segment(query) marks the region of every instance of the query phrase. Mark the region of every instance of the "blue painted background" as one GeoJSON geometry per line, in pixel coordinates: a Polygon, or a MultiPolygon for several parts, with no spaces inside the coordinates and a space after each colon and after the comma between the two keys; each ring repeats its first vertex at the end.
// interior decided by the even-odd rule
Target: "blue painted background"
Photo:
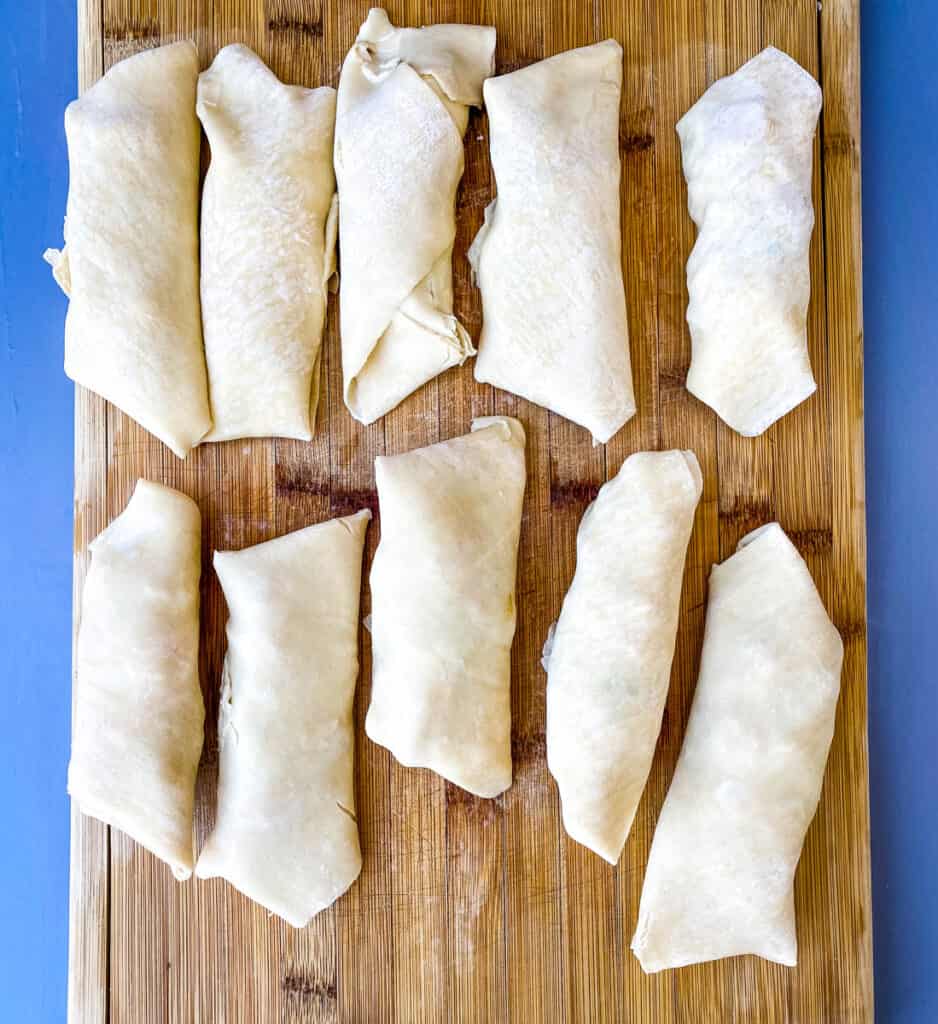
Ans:
{"type": "Polygon", "coordinates": [[[938,581],[938,299],[938,68],[934,48],[938,35],[938,4],[932,0],[869,0],[862,5],[862,55],[865,379],[868,539],[869,688],[875,979],[878,1017],[882,1022],[938,1023],[938,581]]]}
{"type": "MultiPolygon", "coordinates": [[[[938,552],[934,531],[938,493],[938,69],[934,57],[938,4],[921,0],[869,0],[863,4],[863,164],[870,652],[870,729],[876,991],[878,1018],[890,1024],[931,1024],[938,1019],[938,552]]],[[[72,433],[72,389],[62,373],[62,330],[65,302],[38,256],[45,246],[60,243],[68,173],[61,113],[76,91],[74,0],[0,0],[0,506],[0,795],[5,834],[0,837],[0,1021],[49,1022],[65,1020],[68,807],[64,793],[69,709],[72,433]]]]}
{"type": "Polygon", "coordinates": [[[48,1024],[65,1021],[67,928],[68,806],[65,790],[70,705],[73,389],[62,373],[63,296],[49,284],[48,270],[39,258],[46,245],[60,244],[68,178],[62,112],[76,91],[76,18],[74,1],[0,0],[0,525],[0,796],[0,1020],[5,1024],[48,1024]]]}

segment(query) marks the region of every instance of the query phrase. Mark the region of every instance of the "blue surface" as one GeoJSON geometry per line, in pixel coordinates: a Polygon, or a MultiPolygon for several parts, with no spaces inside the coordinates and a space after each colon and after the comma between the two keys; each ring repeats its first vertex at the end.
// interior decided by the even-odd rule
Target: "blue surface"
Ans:
{"type": "Polygon", "coordinates": [[[875,986],[879,1020],[930,1023],[938,1021],[938,763],[938,624],[938,543],[934,529],[938,502],[938,195],[935,179],[938,156],[938,72],[934,47],[938,32],[938,5],[931,0],[869,0],[862,5],[862,55],[865,380],[868,540],[869,687],[875,986]]]}
{"type": "MultiPolygon", "coordinates": [[[[933,529],[938,498],[938,189],[935,185],[938,76],[932,41],[938,36],[938,3],[871,0],[863,4],[863,145],[870,652],[870,725],[876,996],[879,1020],[912,1024],[938,1022],[938,758],[935,739],[938,722],[938,556],[933,529]]],[[[64,793],[69,711],[72,431],[72,391],[62,372],[62,326],[65,303],[38,256],[46,245],[60,242],[67,173],[62,114],[76,81],[74,0],[34,3],[0,0],[0,303],[0,615],[0,650],[4,671],[0,711],[0,801],[7,827],[0,849],[0,1021],[51,1022],[65,1019],[68,810],[64,793]]]]}
{"type": "Polygon", "coordinates": [[[75,1],[0,0],[0,457],[0,731],[0,805],[5,811],[0,843],[0,1022],[23,1024],[65,1021],[67,930],[68,806],[65,789],[70,703],[73,391],[62,371],[62,328],[65,304],[40,258],[45,245],[60,243],[68,177],[62,111],[76,91],[75,1]]]}

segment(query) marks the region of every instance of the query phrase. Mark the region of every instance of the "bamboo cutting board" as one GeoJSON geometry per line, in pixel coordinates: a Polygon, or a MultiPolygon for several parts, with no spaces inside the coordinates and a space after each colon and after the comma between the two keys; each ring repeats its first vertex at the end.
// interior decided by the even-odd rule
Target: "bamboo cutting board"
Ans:
{"type": "MultiPolygon", "coordinates": [[[[858,3],[845,0],[408,0],[387,4],[397,24],[462,21],[497,25],[499,73],[566,49],[614,36],[626,50],[621,127],[624,266],[638,414],[607,446],[592,448],[587,432],[522,400],[474,382],[471,363],[431,383],[371,428],[354,423],[343,406],[335,301],[331,303],[324,352],[324,397],[315,441],[261,440],[201,445],[183,463],[119,411],[79,388],[76,397],[75,514],[75,612],[92,537],[123,509],[138,476],[168,483],[197,498],[203,513],[202,680],[209,715],[198,788],[197,831],[200,845],[213,821],[218,756],[214,720],[224,642],[225,607],[210,561],[212,550],[242,547],[367,505],[377,511],[372,459],[466,432],[473,416],[498,412],[519,416],[528,431],[528,482],[520,553],[519,618],[513,657],[513,788],[494,801],[476,799],[426,771],[404,769],[364,736],[362,724],[370,693],[370,650],[366,633],[356,709],[358,806],[365,862],[359,882],[306,929],[294,931],[220,881],[176,883],[166,868],[120,833],[72,813],[70,1020],[89,1024],[314,1021],[718,1022],[842,1022],[873,1018],[867,775],[864,475],[863,452],[858,3]],[[710,566],[731,554],[740,535],[777,517],[805,556],[847,648],[841,699],[820,809],[808,835],[796,882],[800,966],[790,970],[748,956],[645,978],[629,949],[653,827],[673,770],[694,688],[710,566]],[[809,339],[819,392],[756,440],[739,438],[683,388],[689,358],[684,267],[693,240],[674,124],[706,87],[772,42],[822,80],[824,105],[815,156],[809,339]],[[598,488],[635,449],[692,447],[705,473],[705,489],[688,555],[671,689],[651,778],[623,856],[615,869],[565,837],[544,755],[545,677],[538,663],[541,645],[573,574],[577,521],[598,488]]],[[[334,84],[368,3],[337,0],[78,0],[81,87],[132,52],[183,37],[195,40],[205,66],[220,46],[238,40],[253,46],[288,83],[334,84]]],[[[467,132],[467,170],[459,196],[455,274],[457,314],[477,338],[482,315],[464,255],[493,193],[485,117],[476,112],[467,132]]],[[[365,572],[380,531],[370,530],[365,572]]]]}

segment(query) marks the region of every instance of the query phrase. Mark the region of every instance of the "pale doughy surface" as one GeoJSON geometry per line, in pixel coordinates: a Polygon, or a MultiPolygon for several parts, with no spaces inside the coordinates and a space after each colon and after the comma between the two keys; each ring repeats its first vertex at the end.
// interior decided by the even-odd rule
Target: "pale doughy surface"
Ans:
{"type": "Polygon", "coordinates": [[[404,765],[430,768],[457,785],[482,797],[493,797],[511,785],[510,654],[516,619],[515,594],[516,568],[525,477],[524,431],[519,422],[505,416],[473,421],[473,433],[421,449],[375,460],[381,519],[381,538],[371,570],[373,671],[372,698],[365,724],[369,738],[387,747],[404,765]]]}
{"type": "Polygon", "coordinates": [[[83,812],[120,829],[169,864],[178,879],[189,877],[194,864],[192,835],[195,780],[203,738],[204,711],[198,672],[200,545],[200,511],[190,498],[162,485],[140,480],[125,510],[90,544],[91,564],[84,586],[76,660],[74,718],[68,790],[83,812]]]}
{"type": "Polygon", "coordinates": [[[63,252],[47,251],[57,281],[70,297],[65,332],[65,371],[69,377],[118,406],[183,458],[211,427],[200,317],[198,227],[200,130],[195,110],[198,57],[194,44],[183,42],[148,50],[120,62],[65,110],[70,179],[63,252]]]}
{"type": "Polygon", "coordinates": [[[810,293],[809,245],[814,222],[811,191],[813,139],[821,104],[821,91],[816,81],[787,55],[770,46],[732,75],[715,82],[678,123],[691,216],[700,231],[687,265],[689,300],[687,316],[692,342],[692,360],[687,379],[688,390],[712,407],[731,428],[748,437],[758,434],[816,390],[807,347],[806,314],[810,293]]]}
{"type": "Polygon", "coordinates": [[[484,318],[475,371],[476,379],[516,393],[587,428],[597,441],[605,442],[635,413],[621,257],[618,132],[623,50],[613,39],[591,46],[569,51],[485,83],[484,94],[489,117],[491,158],[498,191],[470,253],[482,295],[484,318]]]}
{"type": "Polygon", "coordinates": [[[336,90],[327,87],[313,89],[284,85],[247,46],[233,44],[222,49],[199,79],[197,111],[212,150],[203,192],[201,220],[201,301],[213,428],[204,440],[213,441],[242,437],[280,436],[309,440],[314,432],[319,393],[321,338],[327,303],[327,282],[333,271],[337,206],[332,158],[336,90]]]}
{"type": "Polygon", "coordinates": [[[782,964],[795,965],[797,958],[793,882],[805,835],[817,807],[834,724],[843,654],[842,640],[828,617],[804,561],[776,522],[743,537],[735,555],[712,569],[699,680],[681,753],[653,840],[632,947],[647,972],[742,954],[755,954],[782,964]]]}
{"type": "Polygon", "coordinates": [[[442,25],[419,29],[394,29],[383,10],[372,9],[344,63],[339,84],[334,165],[340,194],[341,334],[345,402],[353,416],[364,423],[373,422],[430,379],[474,353],[470,337],[452,313],[452,253],[455,234],[455,195],[464,167],[463,138],[470,105],[480,105],[482,81],[493,69],[495,30],[478,26],[442,25]]]}
{"type": "Polygon", "coordinates": [[[702,487],[702,475],[693,451],[638,452],[626,460],[616,477],[605,484],[582,518],[577,537],[576,572],[544,654],[547,680],[547,758],[560,790],[564,828],[570,835],[615,865],[623,849],[651,767],[667,694],[676,636],[685,556],[702,487]]]}
{"type": "Polygon", "coordinates": [[[215,552],[214,563],[229,607],[228,643],[219,716],[219,785],[217,823],[200,855],[196,870],[197,877],[223,876],[239,890],[298,928],[338,898],[358,876],[362,864],[355,808],[352,706],[358,670],[358,632],[362,553],[370,512],[365,512],[315,525],[237,552],[215,552]]]}

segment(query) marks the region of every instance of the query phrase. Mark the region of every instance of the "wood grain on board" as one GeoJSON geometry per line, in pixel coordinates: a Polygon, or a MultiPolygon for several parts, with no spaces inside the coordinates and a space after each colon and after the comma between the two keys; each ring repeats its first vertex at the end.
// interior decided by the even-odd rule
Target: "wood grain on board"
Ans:
{"type": "MultiPolygon", "coordinates": [[[[215,715],[227,612],[210,564],[212,550],[242,547],[364,506],[377,510],[373,458],[465,433],[473,417],[502,411],[520,417],[528,434],[528,475],[519,566],[518,621],[512,672],[514,787],[494,801],[479,800],[428,772],[406,769],[364,736],[363,721],[370,693],[370,647],[362,630],[362,671],[356,702],[356,783],[365,868],[349,892],[303,930],[293,930],[218,880],[175,883],[166,867],[122,835],[74,812],[72,824],[69,1014],[73,1024],[188,1022],[518,1022],[863,1021],[873,1019],[867,780],[858,5],[854,0],[726,0],[401,0],[387,5],[397,24],[461,21],[497,25],[497,70],[511,70],[559,51],[614,36],[625,48],[621,119],[623,256],[638,414],[607,446],[594,448],[586,431],[523,400],[474,381],[471,363],[432,382],[377,424],[364,428],[349,417],[342,402],[336,300],[330,303],[323,358],[323,396],[315,441],[255,440],[202,445],[182,462],[128,418],[82,388],[76,389],[75,522],[76,630],[89,541],[123,508],[138,476],[164,481],[196,498],[203,513],[202,682],[208,713],[195,828],[200,846],[213,823],[217,760],[215,715]],[[651,836],[678,753],[695,683],[710,566],[731,553],[741,533],[777,517],[805,556],[847,647],[841,701],[820,809],[808,835],[796,882],[800,966],[790,970],[749,956],[645,977],[629,949],[651,836]],[[809,341],[819,392],[756,440],[739,438],[683,388],[689,360],[684,266],[694,239],[674,124],[707,86],[771,42],[790,53],[823,83],[824,109],[816,143],[809,341]],[[542,643],[573,574],[578,519],[598,488],[633,450],[692,447],[706,478],[687,561],[671,689],[651,777],[621,861],[614,869],[566,837],[545,759],[542,643]]],[[[288,83],[337,85],[340,66],[369,4],[344,0],[78,0],[80,88],[87,88],[113,63],[145,47],[191,37],[204,65],[229,41],[248,42],[288,83]]],[[[454,268],[456,311],[476,338],[481,324],[480,297],[472,285],[464,254],[494,193],[484,112],[474,112],[468,126],[454,268]]],[[[377,518],[368,535],[365,577],[381,528],[377,518]]]]}

